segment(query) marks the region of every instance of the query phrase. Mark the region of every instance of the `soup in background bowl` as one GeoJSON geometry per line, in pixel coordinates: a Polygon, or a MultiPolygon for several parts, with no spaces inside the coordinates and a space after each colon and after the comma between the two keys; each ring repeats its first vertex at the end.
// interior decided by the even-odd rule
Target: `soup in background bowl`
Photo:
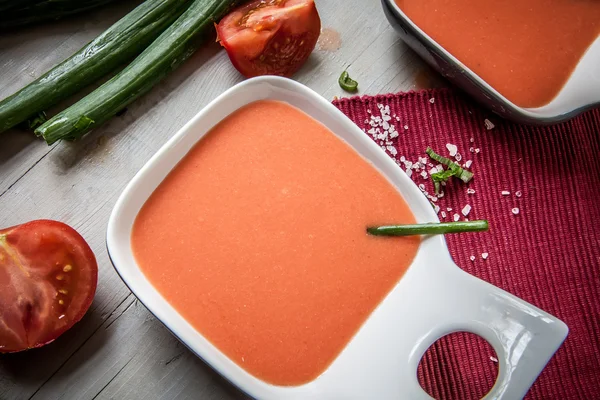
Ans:
{"type": "Polygon", "coordinates": [[[485,2],[473,0],[382,0],[386,15],[407,43],[438,71],[501,115],[518,121],[544,123],[556,122],[571,117],[584,110],[600,103],[600,2],[593,0],[570,1],[566,0],[546,0],[485,2]]]}

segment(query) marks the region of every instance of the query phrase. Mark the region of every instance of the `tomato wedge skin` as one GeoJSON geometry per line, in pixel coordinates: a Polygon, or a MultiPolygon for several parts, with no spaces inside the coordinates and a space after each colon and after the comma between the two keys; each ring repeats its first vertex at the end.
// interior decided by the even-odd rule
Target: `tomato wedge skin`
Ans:
{"type": "Polygon", "coordinates": [[[43,346],[53,341],[69,329],[82,318],[91,305],[96,291],[98,275],[98,266],[93,252],[81,235],[64,223],[50,220],[37,220],[0,230],[0,353],[16,352],[43,346]]]}
{"type": "Polygon", "coordinates": [[[225,48],[234,67],[243,75],[248,78],[263,75],[276,75],[290,77],[304,64],[314,49],[320,34],[321,22],[314,0],[255,0],[236,9],[222,19],[216,27],[219,42],[225,48]]]}

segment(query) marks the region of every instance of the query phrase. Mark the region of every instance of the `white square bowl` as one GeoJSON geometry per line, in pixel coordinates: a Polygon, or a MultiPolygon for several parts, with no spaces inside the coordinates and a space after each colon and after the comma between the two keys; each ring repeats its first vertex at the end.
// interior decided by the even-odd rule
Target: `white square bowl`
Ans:
{"type": "Polygon", "coordinates": [[[438,222],[437,217],[428,201],[405,173],[366,135],[350,120],[329,102],[305,86],[288,79],[276,77],[259,77],[240,83],[220,96],[200,112],[163,146],[130,182],[116,203],[108,224],[107,248],[115,268],[125,283],[144,305],[188,348],[241,390],[258,399],[357,399],[430,398],[419,386],[416,373],[419,361],[429,346],[439,338],[449,333],[459,331],[473,332],[483,337],[494,347],[499,359],[499,375],[496,383],[486,398],[516,399],[522,397],[565,338],[568,330],[564,323],[541,310],[505,292],[462,271],[451,260],[443,235],[424,238],[415,259],[404,276],[370,316],[353,338],[325,372],[312,382],[299,386],[288,387],[271,385],[251,375],[221,352],[187,322],[150,283],[142,272],[134,257],[131,246],[131,232],[136,216],[148,198],[168,174],[198,141],[219,122],[241,107],[257,100],[268,99],[286,102],[300,109],[324,125],[346,142],[380,171],[401,193],[419,222],[438,222]]]}

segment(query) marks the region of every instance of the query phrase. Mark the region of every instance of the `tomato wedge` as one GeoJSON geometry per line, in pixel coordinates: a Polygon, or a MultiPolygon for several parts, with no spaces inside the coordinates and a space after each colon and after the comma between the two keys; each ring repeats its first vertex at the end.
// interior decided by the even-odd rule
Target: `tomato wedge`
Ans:
{"type": "Polygon", "coordinates": [[[0,231],[0,353],[15,352],[42,346],[51,342],[80,320],[91,305],[96,290],[98,271],[97,263],[92,251],[86,242],[74,229],[60,222],[47,220],[36,220],[0,231]]]}
{"type": "Polygon", "coordinates": [[[321,23],[319,15],[313,0],[256,0],[236,9],[221,20],[217,26],[218,39],[225,48],[233,65],[246,77],[252,77],[262,75],[271,75],[290,76],[302,66],[313,50],[320,34],[321,23]]]}

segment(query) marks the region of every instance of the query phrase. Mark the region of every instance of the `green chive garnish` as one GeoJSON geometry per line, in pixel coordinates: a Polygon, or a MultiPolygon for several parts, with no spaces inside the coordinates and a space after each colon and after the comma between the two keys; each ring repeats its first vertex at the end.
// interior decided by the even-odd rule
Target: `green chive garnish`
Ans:
{"type": "Polygon", "coordinates": [[[348,72],[344,71],[340,76],[338,81],[341,88],[346,91],[349,92],[356,92],[358,89],[358,82],[350,78],[348,72]]]}
{"type": "Polygon", "coordinates": [[[400,236],[423,235],[429,235],[453,233],[478,232],[487,231],[489,227],[487,220],[477,220],[475,221],[464,221],[440,223],[432,223],[384,226],[368,227],[367,232],[368,234],[376,236],[400,236]]]}
{"type": "Polygon", "coordinates": [[[429,147],[426,150],[427,155],[434,160],[448,167],[448,170],[442,171],[436,173],[430,174],[433,181],[436,194],[439,193],[440,185],[441,182],[445,182],[451,177],[457,177],[463,181],[463,182],[468,183],[473,177],[473,173],[463,168],[458,164],[445,157],[442,156],[436,153],[429,147]]]}

